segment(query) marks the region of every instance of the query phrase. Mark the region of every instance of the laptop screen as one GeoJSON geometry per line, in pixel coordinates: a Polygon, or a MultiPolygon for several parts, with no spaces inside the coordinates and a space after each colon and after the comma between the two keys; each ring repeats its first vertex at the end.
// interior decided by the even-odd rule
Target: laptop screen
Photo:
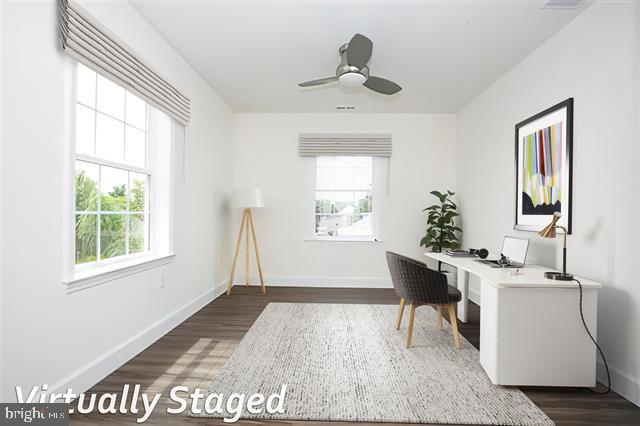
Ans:
{"type": "Polygon", "coordinates": [[[502,254],[508,257],[511,262],[519,264],[525,264],[528,248],[529,242],[529,238],[520,238],[508,236],[505,236],[503,243],[502,250],[502,254]]]}

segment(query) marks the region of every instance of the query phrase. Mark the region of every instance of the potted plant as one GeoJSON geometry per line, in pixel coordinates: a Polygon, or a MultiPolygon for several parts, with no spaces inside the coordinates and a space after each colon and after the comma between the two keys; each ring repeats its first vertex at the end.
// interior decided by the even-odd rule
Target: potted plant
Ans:
{"type": "Polygon", "coordinates": [[[443,249],[456,249],[460,247],[460,243],[457,233],[462,231],[461,227],[455,226],[454,218],[460,215],[456,212],[457,206],[452,200],[453,192],[449,191],[444,194],[438,191],[431,191],[430,193],[439,199],[439,204],[435,204],[424,209],[427,213],[427,227],[426,234],[420,242],[420,246],[424,246],[434,252],[442,252],[443,249]]]}

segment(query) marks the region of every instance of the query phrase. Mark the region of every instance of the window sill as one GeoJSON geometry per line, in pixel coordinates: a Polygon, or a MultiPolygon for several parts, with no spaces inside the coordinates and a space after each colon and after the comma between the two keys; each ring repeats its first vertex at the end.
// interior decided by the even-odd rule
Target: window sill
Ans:
{"type": "Polygon", "coordinates": [[[67,290],[67,295],[75,292],[99,285],[134,274],[159,267],[172,262],[176,254],[167,254],[165,255],[151,255],[85,271],[76,272],[74,278],[63,282],[67,290]]]}
{"type": "Polygon", "coordinates": [[[383,241],[377,238],[371,237],[313,237],[315,238],[306,239],[303,241],[314,242],[357,242],[378,243],[382,243],[383,241]]]}

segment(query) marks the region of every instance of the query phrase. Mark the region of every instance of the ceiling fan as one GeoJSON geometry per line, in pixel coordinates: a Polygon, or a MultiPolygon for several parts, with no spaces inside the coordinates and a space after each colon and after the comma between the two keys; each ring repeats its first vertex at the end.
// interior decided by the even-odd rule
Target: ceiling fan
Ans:
{"type": "Polygon", "coordinates": [[[347,44],[342,45],[339,49],[339,54],[341,58],[341,62],[336,71],[336,76],[318,79],[299,83],[299,87],[304,87],[317,86],[338,81],[341,84],[348,87],[354,87],[362,85],[376,92],[387,95],[391,95],[398,92],[403,89],[398,84],[386,79],[370,75],[367,63],[371,56],[373,44],[371,40],[361,34],[355,34],[347,44]]]}

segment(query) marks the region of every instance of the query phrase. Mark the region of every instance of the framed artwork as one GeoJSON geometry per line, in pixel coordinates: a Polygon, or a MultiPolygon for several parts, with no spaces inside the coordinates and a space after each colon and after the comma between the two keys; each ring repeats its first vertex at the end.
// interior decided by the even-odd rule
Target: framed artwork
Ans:
{"type": "Polygon", "coordinates": [[[515,125],[516,202],[515,230],[539,231],[551,222],[552,215],[558,211],[562,216],[558,223],[567,228],[569,235],[572,229],[572,150],[573,128],[573,99],[572,97],[515,125]]]}

